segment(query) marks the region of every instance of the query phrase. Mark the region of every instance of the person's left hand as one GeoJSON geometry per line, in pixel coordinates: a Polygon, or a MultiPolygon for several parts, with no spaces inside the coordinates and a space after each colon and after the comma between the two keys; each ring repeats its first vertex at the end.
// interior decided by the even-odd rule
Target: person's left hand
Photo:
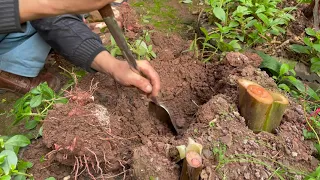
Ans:
{"type": "Polygon", "coordinates": [[[104,51],[97,55],[92,64],[92,67],[100,72],[108,73],[112,75],[117,81],[123,85],[128,86],[134,86],[138,88],[147,94],[152,97],[157,97],[159,93],[160,89],[160,78],[158,74],[150,64],[148,61],[142,60],[137,62],[139,71],[144,75],[139,74],[138,72],[134,72],[126,61],[120,61],[113,57],[112,57],[108,52],[104,51]]]}

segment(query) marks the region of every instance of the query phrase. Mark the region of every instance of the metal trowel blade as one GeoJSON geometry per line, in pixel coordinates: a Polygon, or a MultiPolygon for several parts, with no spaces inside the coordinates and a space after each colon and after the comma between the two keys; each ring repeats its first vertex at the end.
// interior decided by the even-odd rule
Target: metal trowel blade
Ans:
{"type": "Polygon", "coordinates": [[[164,107],[159,104],[159,105],[151,101],[150,100],[148,110],[150,115],[154,117],[155,117],[162,122],[167,126],[169,127],[172,132],[176,135],[178,134],[178,132],[176,126],[172,120],[170,116],[170,114],[168,110],[164,107]]]}

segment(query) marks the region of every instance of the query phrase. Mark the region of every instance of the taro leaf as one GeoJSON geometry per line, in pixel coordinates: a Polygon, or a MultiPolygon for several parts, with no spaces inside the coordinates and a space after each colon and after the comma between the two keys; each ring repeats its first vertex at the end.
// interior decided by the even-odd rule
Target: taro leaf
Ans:
{"type": "Polygon", "coordinates": [[[16,135],[12,137],[7,141],[5,142],[5,146],[23,147],[24,147],[30,144],[30,140],[26,137],[22,135],[16,135]]]}
{"type": "Polygon", "coordinates": [[[18,160],[17,156],[13,151],[7,150],[5,150],[0,153],[0,156],[5,155],[7,156],[5,160],[0,166],[4,172],[6,176],[7,175],[9,174],[11,169],[16,167],[18,160]]]}
{"type": "Polygon", "coordinates": [[[298,53],[310,54],[310,48],[307,46],[300,45],[296,44],[294,44],[290,46],[290,49],[298,53]]]}
{"type": "Polygon", "coordinates": [[[3,175],[5,176],[1,176],[0,179],[1,180],[11,180],[11,176],[9,175],[3,175]]]}
{"type": "Polygon", "coordinates": [[[290,68],[289,65],[284,63],[284,64],[281,65],[279,76],[282,76],[288,72],[290,68]]]}
{"type": "Polygon", "coordinates": [[[31,108],[35,108],[39,106],[41,104],[42,100],[42,95],[36,95],[38,96],[34,96],[30,101],[30,104],[31,108]]]}
{"type": "Polygon", "coordinates": [[[28,130],[34,129],[39,123],[40,122],[35,120],[31,120],[25,123],[25,128],[28,130]]]}
{"type": "Polygon", "coordinates": [[[310,28],[306,28],[305,30],[307,35],[308,34],[310,36],[314,36],[315,38],[316,34],[316,31],[314,29],[310,28]]]}
{"type": "Polygon", "coordinates": [[[226,18],[226,14],[224,10],[220,7],[215,7],[213,10],[214,15],[220,20],[223,22],[225,22],[226,18]]]}
{"type": "Polygon", "coordinates": [[[260,66],[261,69],[267,69],[273,74],[271,75],[278,76],[280,71],[281,65],[281,63],[274,58],[262,52],[257,52],[257,53],[263,60],[263,61],[260,66]]]}

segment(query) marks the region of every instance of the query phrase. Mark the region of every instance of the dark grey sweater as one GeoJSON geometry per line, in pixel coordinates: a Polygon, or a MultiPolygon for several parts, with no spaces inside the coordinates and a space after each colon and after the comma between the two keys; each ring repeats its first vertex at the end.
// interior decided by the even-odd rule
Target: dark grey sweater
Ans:
{"type": "MultiPolygon", "coordinates": [[[[54,49],[68,60],[74,64],[87,70],[91,72],[93,71],[90,66],[95,57],[101,52],[106,50],[102,43],[100,38],[88,28],[86,24],[83,23],[81,16],[77,15],[72,15],[63,15],[55,17],[47,18],[36,20],[31,22],[32,25],[37,31],[44,40],[54,49]]],[[[23,29],[20,23],[19,10],[18,0],[0,0],[0,34],[4,34],[16,32],[23,32],[23,29]]]]}

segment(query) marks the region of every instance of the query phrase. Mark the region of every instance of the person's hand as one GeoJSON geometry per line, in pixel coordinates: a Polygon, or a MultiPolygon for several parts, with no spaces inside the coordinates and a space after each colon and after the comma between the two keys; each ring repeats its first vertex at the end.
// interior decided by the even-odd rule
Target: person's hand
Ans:
{"type": "Polygon", "coordinates": [[[115,0],[19,0],[19,7],[21,23],[28,21],[46,17],[59,15],[64,14],[77,14],[86,13],[94,10],[98,10],[100,9],[106,5],[111,3],[115,0]]]}
{"type": "Polygon", "coordinates": [[[95,69],[100,72],[107,73],[111,74],[117,81],[123,85],[128,86],[134,86],[138,88],[150,96],[153,97],[157,97],[160,90],[160,78],[158,74],[150,64],[148,61],[137,61],[138,66],[139,70],[143,75],[142,77],[138,72],[134,72],[126,61],[120,61],[113,57],[108,53],[109,52],[104,51],[97,55],[97,56],[94,60],[91,66],[95,69]]]}

